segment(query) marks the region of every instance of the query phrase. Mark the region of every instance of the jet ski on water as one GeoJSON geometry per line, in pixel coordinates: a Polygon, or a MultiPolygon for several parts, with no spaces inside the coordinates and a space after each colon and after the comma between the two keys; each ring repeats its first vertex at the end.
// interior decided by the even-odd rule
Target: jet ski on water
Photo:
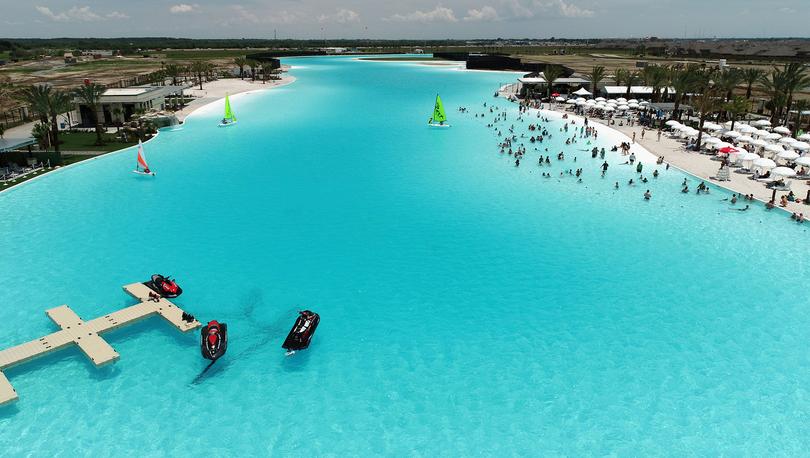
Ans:
{"type": "Polygon", "coordinates": [[[183,291],[175,281],[169,277],[158,274],[153,274],[150,281],[143,283],[162,297],[167,298],[175,298],[181,295],[183,291]]]}
{"type": "Polygon", "coordinates": [[[224,355],[227,349],[227,324],[213,320],[201,329],[201,352],[203,357],[212,361],[211,364],[224,355]]]}
{"type": "Polygon", "coordinates": [[[299,315],[294,325],[285,340],[282,346],[287,351],[286,355],[292,355],[298,350],[302,350],[308,348],[310,342],[319,323],[319,314],[308,310],[299,311],[299,315]]]}

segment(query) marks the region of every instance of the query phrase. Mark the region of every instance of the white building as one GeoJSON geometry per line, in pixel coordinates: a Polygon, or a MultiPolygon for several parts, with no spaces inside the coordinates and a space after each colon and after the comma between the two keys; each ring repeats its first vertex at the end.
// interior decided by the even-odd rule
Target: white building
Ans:
{"type": "MultiPolygon", "coordinates": [[[[128,121],[136,111],[141,110],[147,111],[152,110],[165,110],[165,100],[167,96],[182,93],[183,87],[170,85],[162,86],[148,86],[133,86],[125,88],[110,88],[105,91],[100,100],[100,108],[97,114],[99,122],[103,124],[110,124],[128,121]]],[[[80,100],[76,98],[77,108],[82,124],[87,125],[93,124],[90,108],[80,100]]]]}

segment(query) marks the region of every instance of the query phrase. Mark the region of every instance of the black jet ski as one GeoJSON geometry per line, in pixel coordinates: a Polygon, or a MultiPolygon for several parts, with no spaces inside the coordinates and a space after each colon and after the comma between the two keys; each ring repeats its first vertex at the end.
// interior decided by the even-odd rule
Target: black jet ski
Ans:
{"type": "Polygon", "coordinates": [[[176,281],[167,276],[165,277],[158,274],[153,274],[150,281],[143,283],[162,297],[167,298],[175,298],[181,295],[183,291],[176,282],[176,281]]]}
{"type": "Polygon", "coordinates": [[[308,348],[310,342],[319,323],[319,315],[309,310],[299,311],[299,316],[284,342],[282,348],[286,349],[288,355],[292,354],[296,351],[308,348]]]}
{"type": "Polygon", "coordinates": [[[224,355],[227,349],[227,324],[213,320],[201,329],[201,351],[204,358],[214,361],[224,355]]]}

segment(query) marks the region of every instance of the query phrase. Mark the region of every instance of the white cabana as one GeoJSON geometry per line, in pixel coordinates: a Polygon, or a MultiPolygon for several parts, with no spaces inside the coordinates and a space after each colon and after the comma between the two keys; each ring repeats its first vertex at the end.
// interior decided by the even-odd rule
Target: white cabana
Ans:
{"type": "Polygon", "coordinates": [[[772,176],[773,175],[785,177],[792,177],[796,175],[796,174],[795,170],[788,167],[777,167],[771,170],[771,172],[772,176]]]}
{"type": "Polygon", "coordinates": [[[771,169],[775,167],[776,167],[776,163],[772,160],[767,158],[761,158],[753,161],[753,165],[760,168],[765,169],[771,169]]]}
{"type": "Polygon", "coordinates": [[[786,150],[776,154],[779,158],[791,161],[797,159],[800,155],[794,151],[790,150],[786,150]]]}
{"type": "Polygon", "coordinates": [[[784,134],[786,135],[791,133],[790,129],[784,126],[778,126],[773,129],[773,131],[779,133],[784,134]]]}
{"type": "Polygon", "coordinates": [[[583,96],[590,95],[591,95],[591,92],[590,92],[584,88],[580,88],[580,89],[572,93],[575,95],[583,96]]]}
{"type": "Polygon", "coordinates": [[[795,160],[795,163],[803,166],[807,166],[810,167],[810,156],[805,156],[807,157],[800,157],[795,160]]]}
{"type": "Polygon", "coordinates": [[[791,146],[796,149],[801,151],[805,151],[810,150],[810,143],[808,143],[801,141],[796,141],[798,142],[794,142],[791,146]]]}

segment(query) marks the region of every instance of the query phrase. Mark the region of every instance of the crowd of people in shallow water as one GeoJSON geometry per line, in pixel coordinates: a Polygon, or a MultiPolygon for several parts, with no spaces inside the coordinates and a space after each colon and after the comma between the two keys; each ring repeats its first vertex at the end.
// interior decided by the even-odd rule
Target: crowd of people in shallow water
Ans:
{"type": "MultiPolygon", "coordinates": [[[[497,148],[501,155],[513,157],[515,167],[520,167],[527,154],[537,153],[537,167],[554,168],[555,164],[570,162],[577,163],[579,158],[589,152],[592,160],[596,161],[596,167],[602,179],[606,177],[611,165],[606,157],[606,149],[595,144],[599,137],[599,130],[589,123],[588,118],[571,118],[566,112],[561,115],[563,123],[561,127],[544,114],[542,103],[520,103],[517,115],[511,119],[508,110],[484,102],[481,110],[473,113],[475,118],[482,119],[498,139],[497,148]],[[553,139],[563,139],[565,149],[549,151],[553,139]]],[[[643,200],[650,201],[654,195],[646,185],[671,167],[659,156],[651,174],[645,176],[645,165],[637,158],[632,146],[636,140],[632,139],[610,147],[610,152],[615,153],[622,160],[616,165],[632,167],[637,175],[627,181],[625,187],[645,189],[641,196],[643,200]]],[[[746,212],[752,205],[737,206],[738,201],[754,202],[754,195],[733,194],[730,198],[722,199],[732,211],[746,212]]],[[[578,184],[583,182],[586,167],[564,167],[559,171],[558,178],[573,177],[578,184]]],[[[711,195],[710,186],[701,180],[694,191],[698,195],[711,195]]],[[[691,193],[688,179],[684,179],[680,189],[683,194],[691,193]]],[[[539,176],[548,179],[553,178],[553,172],[542,170],[539,176]]],[[[805,221],[804,215],[794,213],[792,219],[800,223],[805,221]]],[[[457,110],[464,115],[473,111],[464,106],[457,110]]],[[[766,204],[765,209],[773,209],[777,204],[772,201],[766,204]]],[[[618,190],[622,188],[619,181],[614,181],[613,189],[618,190]]],[[[787,206],[784,195],[780,206],[787,206]]]]}

